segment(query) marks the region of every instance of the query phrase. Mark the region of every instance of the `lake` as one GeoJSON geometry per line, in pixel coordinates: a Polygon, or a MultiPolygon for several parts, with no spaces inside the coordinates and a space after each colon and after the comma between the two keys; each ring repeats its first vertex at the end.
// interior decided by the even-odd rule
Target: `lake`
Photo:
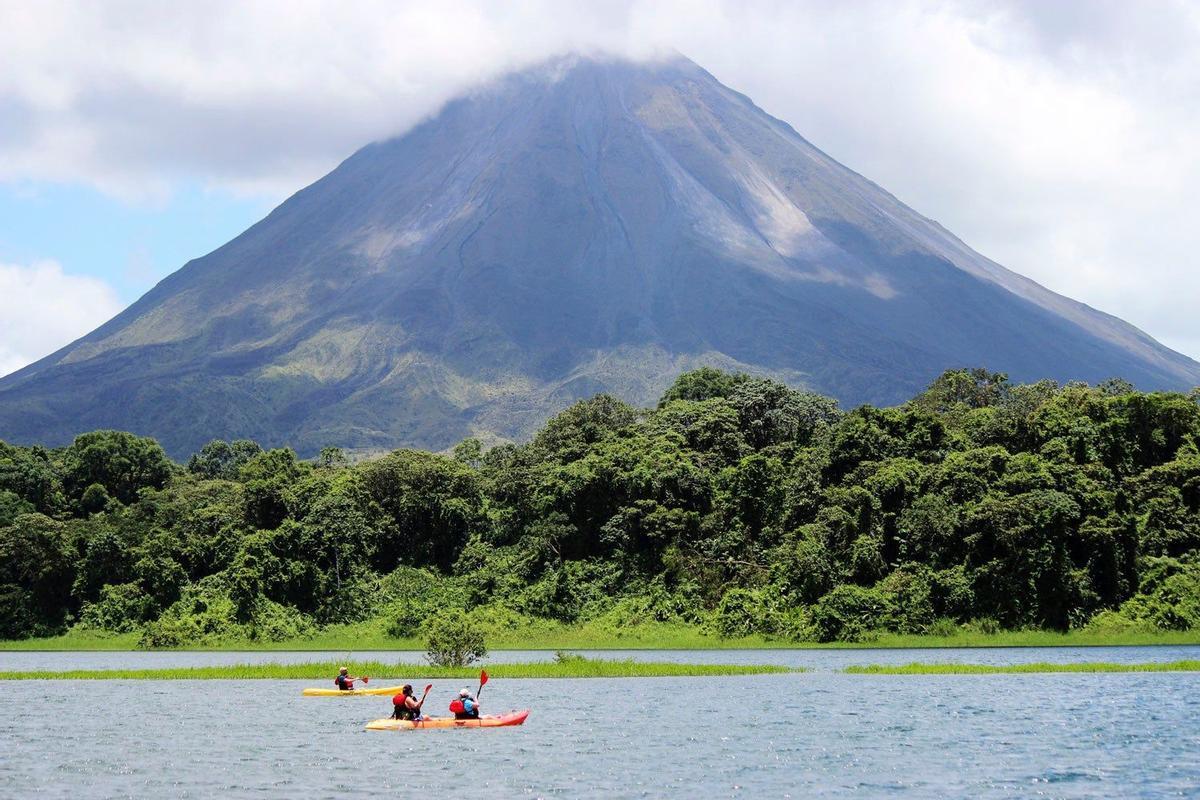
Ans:
{"type": "MultiPolygon", "coordinates": [[[[1200,675],[1190,673],[957,676],[851,676],[832,671],[846,664],[950,660],[980,663],[1097,660],[1147,661],[1197,657],[1200,647],[890,651],[637,651],[636,658],[796,664],[816,670],[803,674],[718,678],[595,680],[492,680],[481,695],[486,710],[534,709],[524,728],[366,733],[363,724],[390,711],[388,698],[301,699],[298,692],[313,681],[100,681],[0,682],[0,797],[355,797],[428,794],[452,796],[480,792],[499,797],[1139,797],[1194,796],[1200,791],[1200,675]]],[[[0,668],[143,666],[337,658],[344,654],[216,653],[0,653],[0,668]]],[[[459,685],[439,680],[431,696],[430,708],[440,713],[459,685]]],[[[356,654],[395,660],[396,653],[356,654]]],[[[422,685],[421,675],[398,676],[422,685]]]]}
{"type": "MultiPolygon", "coordinates": [[[[914,662],[957,662],[991,664],[1095,662],[1100,661],[1128,663],[1157,661],[1200,660],[1200,645],[1127,647],[1029,647],[877,649],[873,648],[805,649],[619,650],[574,650],[570,652],[596,658],[697,663],[750,664],[775,664],[820,671],[839,670],[850,665],[881,664],[904,664],[914,662]]],[[[0,670],[37,670],[159,668],[256,663],[294,663],[348,660],[413,663],[424,663],[424,651],[394,651],[359,650],[344,651],[0,651],[0,670]]],[[[509,650],[492,652],[484,663],[524,662],[553,660],[553,650],[509,650]]]]}

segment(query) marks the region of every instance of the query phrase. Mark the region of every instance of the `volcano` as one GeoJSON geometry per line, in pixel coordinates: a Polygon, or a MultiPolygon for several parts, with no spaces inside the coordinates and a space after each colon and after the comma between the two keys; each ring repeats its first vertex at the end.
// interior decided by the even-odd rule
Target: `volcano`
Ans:
{"type": "Polygon", "coordinates": [[[1017,379],[1100,380],[1119,375],[1141,388],[1186,388],[1200,383],[1200,366],[1125,322],[1047,290],[976,253],[949,232],[835,160],[684,57],[642,63],[613,58],[567,57],[504,77],[445,105],[439,113],[398,138],[366,146],[225,246],[185,265],[104,326],[40,361],[0,380],[0,439],[22,443],[64,444],[81,431],[112,427],[154,436],[177,458],[216,438],[247,438],[309,454],[328,444],[366,453],[408,445],[442,449],[472,434],[488,440],[521,439],[572,400],[606,391],[637,404],[651,404],[680,371],[703,365],[746,371],[835,396],[845,404],[901,402],[949,367],[985,366],[1017,379]]]}

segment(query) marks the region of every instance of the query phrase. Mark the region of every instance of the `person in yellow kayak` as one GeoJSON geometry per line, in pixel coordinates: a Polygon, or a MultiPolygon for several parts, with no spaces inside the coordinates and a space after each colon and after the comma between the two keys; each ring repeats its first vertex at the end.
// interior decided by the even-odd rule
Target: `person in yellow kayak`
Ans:
{"type": "Polygon", "coordinates": [[[478,719],[480,715],[480,705],[476,698],[472,696],[468,688],[463,688],[459,693],[459,697],[451,702],[449,709],[455,714],[455,718],[461,720],[478,719]]]}
{"type": "Polygon", "coordinates": [[[405,684],[402,688],[401,692],[393,696],[393,719],[419,721],[422,717],[421,710],[427,694],[419,700],[415,698],[412,684],[405,684]]]}
{"type": "Polygon", "coordinates": [[[343,666],[339,669],[339,673],[334,681],[339,690],[348,691],[353,690],[355,681],[361,680],[366,683],[367,677],[353,677],[348,675],[348,668],[343,666]]]}

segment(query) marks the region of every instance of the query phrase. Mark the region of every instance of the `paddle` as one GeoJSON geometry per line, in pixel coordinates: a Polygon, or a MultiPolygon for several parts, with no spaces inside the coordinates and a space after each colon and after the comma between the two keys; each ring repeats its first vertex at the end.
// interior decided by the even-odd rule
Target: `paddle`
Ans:
{"type": "Polygon", "coordinates": [[[483,687],[489,681],[489,677],[485,670],[481,670],[480,679],[480,684],[476,694],[476,699],[480,695],[483,687]]]}

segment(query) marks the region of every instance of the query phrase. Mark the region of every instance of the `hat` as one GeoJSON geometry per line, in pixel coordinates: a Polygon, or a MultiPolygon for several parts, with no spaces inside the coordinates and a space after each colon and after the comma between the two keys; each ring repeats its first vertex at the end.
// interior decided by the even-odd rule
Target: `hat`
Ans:
{"type": "Polygon", "coordinates": [[[462,697],[466,697],[470,696],[470,692],[468,688],[464,688],[460,690],[459,695],[462,697]]]}
{"type": "Polygon", "coordinates": [[[343,674],[348,672],[348,668],[344,666],[339,668],[339,673],[343,674]]]}

